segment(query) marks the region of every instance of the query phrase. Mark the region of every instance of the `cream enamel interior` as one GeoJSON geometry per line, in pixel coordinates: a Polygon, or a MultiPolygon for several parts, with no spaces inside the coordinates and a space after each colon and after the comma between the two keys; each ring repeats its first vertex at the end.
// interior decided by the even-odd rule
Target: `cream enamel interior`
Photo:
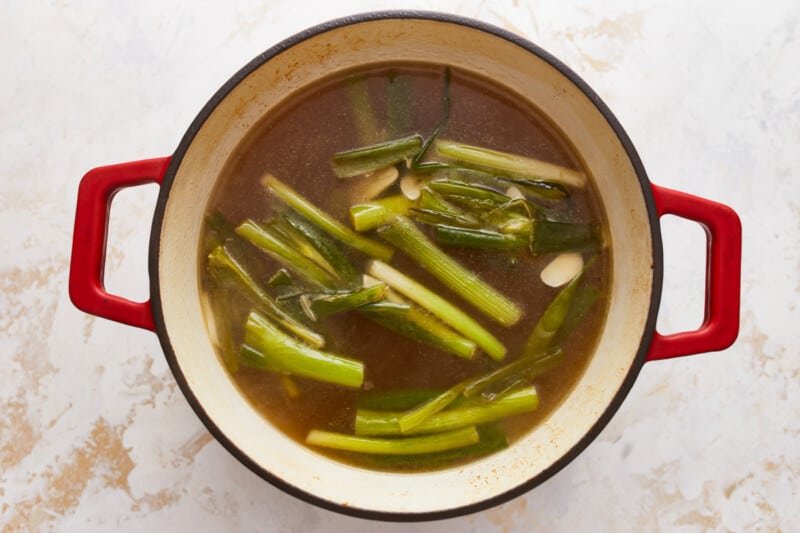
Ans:
{"type": "Polygon", "coordinates": [[[474,504],[509,491],[543,471],[569,451],[587,433],[614,398],[633,363],[642,338],[649,309],[653,282],[651,237],[646,207],[635,172],[620,142],[600,112],[584,94],[556,69],[521,46],[473,28],[442,21],[385,19],[339,27],[308,38],[283,51],[252,72],[227,95],[200,128],[181,161],[167,199],[161,232],[158,268],[164,324],[180,369],[204,412],[237,448],[268,472],[303,491],[333,503],[370,511],[422,513],[441,511],[474,504]],[[571,140],[597,183],[609,218],[613,263],[612,295],[607,323],[596,352],[586,372],[569,398],[545,423],[504,452],[464,467],[424,474],[389,474],[356,469],[333,461],[291,441],[262,418],[239,393],[225,373],[204,331],[198,284],[197,249],[204,208],[219,173],[250,127],[294,90],[338,70],[365,63],[393,60],[418,60],[448,64],[487,75],[534,102],[571,140]]]}

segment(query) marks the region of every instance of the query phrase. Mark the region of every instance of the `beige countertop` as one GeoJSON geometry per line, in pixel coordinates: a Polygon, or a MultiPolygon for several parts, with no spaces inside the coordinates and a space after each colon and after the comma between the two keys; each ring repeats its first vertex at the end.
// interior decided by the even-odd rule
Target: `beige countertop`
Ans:
{"type": "MultiPolygon", "coordinates": [[[[800,2],[726,2],[721,0],[660,2],[459,1],[390,3],[384,1],[294,2],[275,0],[238,2],[7,2],[0,18],[0,102],[0,222],[0,527],[4,531],[289,531],[417,532],[644,531],[800,531],[800,315],[797,308],[800,278],[800,2]],[[741,326],[738,342],[723,352],[646,364],[621,409],[585,452],[543,485],[501,506],[465,517],[413,525],[371,522],[316,508],[271,486],[245,468],[211,437],[191,410],[172,377],[155,334],[81,314],[68,300],[67,279],[77,186],[81,175],[95,166],[171,154],[196,113],[227,78],[260,52],[309,25],[361,11],[399,7],[442,10],[482,20],[519,34],[548,50],[584,78],[614,111],[632,139],[653,182],[728,204],[738,211],[744,227],[741,326]]],[[[665,218],[665,288],[658,328],[669,332],[694,327],[702,320],[704,239],[698,225],[665,218]]],[[[107,271],[108,290],[139,300],[147,296],[146,256],[156,185],[121,192],[112,210],[107,271]]]]}

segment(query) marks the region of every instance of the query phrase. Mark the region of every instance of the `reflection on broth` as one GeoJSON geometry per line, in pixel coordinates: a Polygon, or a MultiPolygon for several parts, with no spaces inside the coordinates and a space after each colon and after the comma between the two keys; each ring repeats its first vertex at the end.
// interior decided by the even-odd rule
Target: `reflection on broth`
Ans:
{"type": "Polygon", "coordinates": [[[407,471],[436,469],[474,460],[505,447],[544,419],[567,395],[584,369],[602,329],[611,261],[604,240],[604,217],[592,183],[569,144],[531,104],[486,79],[438,65],[391,64],[338,74],[291,96],[261,122],[231,158],[209,202],[199,261],[212,338],[235,383],[256,409],[289,436],[339,460],[368,468],[407,471]]]}

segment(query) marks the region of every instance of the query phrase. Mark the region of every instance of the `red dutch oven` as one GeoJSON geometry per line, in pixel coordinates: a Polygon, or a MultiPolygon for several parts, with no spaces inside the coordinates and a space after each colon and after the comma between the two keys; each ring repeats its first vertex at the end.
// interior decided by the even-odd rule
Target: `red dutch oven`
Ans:
{"type": "Polygon", "coordinates": [[[89,313],[156,332],[176,380],[194,410],[215,438],[246,466],[277,487],[317,505],[351,515],[390,520],[424,520],[449,517],[485,509],[521,494],[556,473],[590,444],[614,414],[647,361],[725,349],[738,335],[741,249],[741,225],[736,213],[724,205],[651,184],[628,136],[609,109],[583,80],[544,50],[519,37],[486,24],[449,15],[414,12],[382,12],[336,20],[304,31],[269,49],[236,73],[200,111],[172,156],[96,168],[84,175],[79,187],[70,273],[70,296],[77,307],[89,313]],[[397,61],[444,63],[491,78],[530,101],[569,139],[596,184],[608,221],[613,266],[607,319],[596,349],[583,375],[567,398],[543,423],[502,451],[465,466],[427,473],[381,473],[338,463],[289,439],[259,415],[233,384],[214,351],[206,331],[199,289],[198,248],[206,203],[223,167],[257,122],[292,93],[324,77],[360,65],[397,61]],[[706,232],[708,245],[705,318],[700,329],[664,336],[654,330],[661,294],[663,261],[659,218],[667,213],[697,222],[706,232]],[[149,182],[161,185],[149,242],[150,301],[136,302],[106,292],[103,285],[105,241],[110,203],[115,191],[149,182]]]}

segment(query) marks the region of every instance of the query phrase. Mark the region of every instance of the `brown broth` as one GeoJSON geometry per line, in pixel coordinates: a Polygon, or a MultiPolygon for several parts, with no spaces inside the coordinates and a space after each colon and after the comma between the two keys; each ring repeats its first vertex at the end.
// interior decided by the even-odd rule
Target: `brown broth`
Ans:
{"type": "MultiPolygon", "coordinates": [[[[290,97],[255,128],[231,159],[209,202],[208,211],[218,210],[236,225],[246,218],[267,219],[273,202],[259,182],[266,171],[290,185],[318,207],[348,225],[349,195],[357,181],[337,179],[330,170],[330,158],[335,152],[359,146],[347,86],[348,73],[336,75],[290,97]]],[[[576,169],[583,167],[567,141],[530,103],[490,81],[461,71],[452,71],[450,117],[440,137],[541,159],[576,169]]],[[[468,377],[498,365],[481,352],[469,362],[390,332],[353,312],[330,316],[313,327],[327,338],[325,350],[362,361],[365,366],[365,389],[386,390],[403,388],[444,389],[468,377]]],[[[506,328],[493,323],[399,252],[391,264],[455,303],[498,337],[509,348],[505,363],[516,358],[544,309],[559,291],[545,286],[538,275],[553,256],[534,257],[529,252],[490,252],[451,248],[446,251],[524,308],[524,316],[514,327],[506,328]]],[[[242,367],[231,377],[247,398],[269,421],[301,443],[311,428],[352,433],[356,402],[361,392],[301,378],[292,378],[301,392],[297,398],[289,398],[279,375],[242,367]]],[[[583,372],[599,336],[606,312],[603,298],[584,318],[579,329],[562,344],[566,357],[560,366],[535,381],[541,403],[537,412],[513,417],[503,422],[512,442],[547,417],[566,396],[583,372]]],[[[410,127],[399,134],[419,133],[425,138],[439,123],[442,108],[443,66],[402,64],[372,67],[357,73],[368,85],[377,118],[385,116],[388,78],[403,76],[409,81],[412,100],[409,111],[410,127]]],[[[568,201],[571,218],[577,221],[603,223],[604,217],[591,181],[584,190],[573,191],[568,201]]],[[[605,250],[589,271],[583,283],[592,283],[606,294],[611,262],[605,250]]],[[[235,339],[241,339],[243,324],[249,308],[246,300],[234,298],[230,315],[235,339]]],[[[266,256],[258,256],[265,269],[258,276],[270,276],[279,266],[266,256]]],[[[356,455],[318,450],[346,462],[361,463],[356,455]]],[[[200,262],[203,290],[210,290],[202,248],[200,262]]],[[[361,265],[365,258],[354,252],[350,256],[361,265]]]]}

